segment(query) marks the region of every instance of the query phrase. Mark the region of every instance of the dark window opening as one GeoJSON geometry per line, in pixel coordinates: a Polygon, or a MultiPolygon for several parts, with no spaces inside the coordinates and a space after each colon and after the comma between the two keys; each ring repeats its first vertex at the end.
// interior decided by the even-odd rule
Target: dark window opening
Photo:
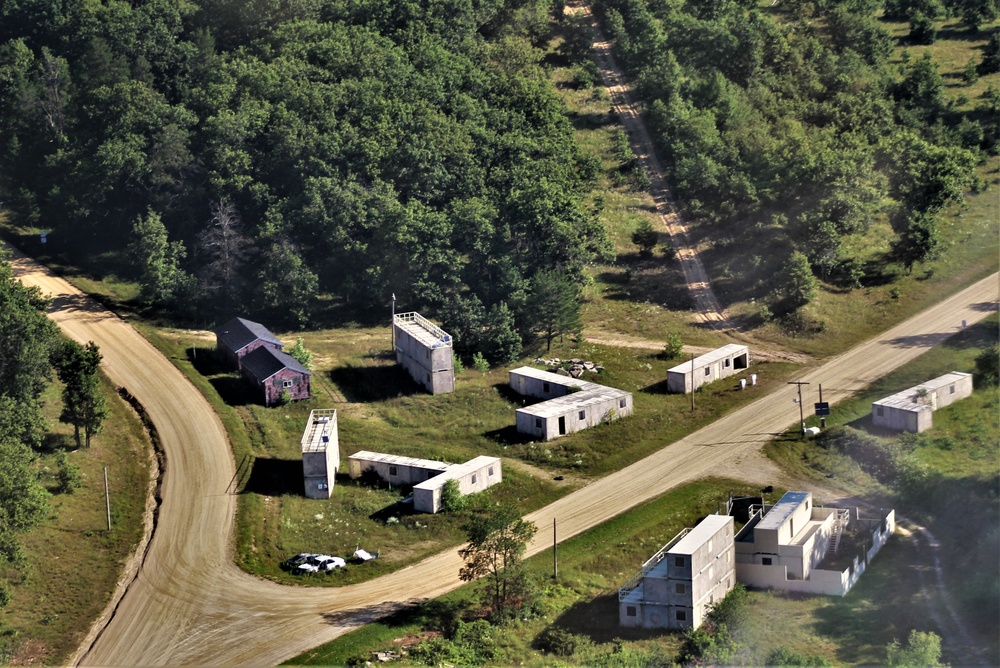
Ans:
{"type": "Polygon", "coordinates": [[[627,606],[626,609],[626,616],[631,617],[633,617],[637,616],[636,607],[634,606],[627,606]]]}
{"type": "Polygon", "coordinates": [[[392,476],[396,476],[397,474],[397,467],[395,466],[389,466],[389,475],[392,476]]]}
{"type": "Polygon", "coordinates": [[[763,557],[762,560],[762,565],[768,566],[772,565],[772,558],[768,557],[763,557]]]}

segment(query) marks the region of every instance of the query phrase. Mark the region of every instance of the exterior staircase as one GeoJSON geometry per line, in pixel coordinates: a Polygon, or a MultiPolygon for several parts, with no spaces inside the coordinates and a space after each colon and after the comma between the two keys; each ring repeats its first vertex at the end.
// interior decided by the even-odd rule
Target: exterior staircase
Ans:
{"type": "Polygon", "coordinates": [[[833,524],[832,532],[829,541],[826,556],[836,555],[840,538],[849,521],[849,511],[844,510],[838,512],[833,524]]]}

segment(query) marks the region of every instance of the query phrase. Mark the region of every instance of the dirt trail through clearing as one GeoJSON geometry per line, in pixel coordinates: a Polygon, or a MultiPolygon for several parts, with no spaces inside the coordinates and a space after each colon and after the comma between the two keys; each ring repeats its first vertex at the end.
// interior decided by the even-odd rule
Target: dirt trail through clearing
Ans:
{"type": "Polygon", "coordinates": [[[632,96],[632,92],[612,56],[610,43],[604,36],[589,7],[583,3],[566,6],[566,13],[587,16],[596,37],[593,52],[602,82],[608,91],[614,108],[625,128],[638,163],[650,178],[650,193],[654,200],[658,216],[675,250],[695,310],[703,321],[720,330],[729,328],[728,317],[715,296],[696,247],[690,242],[687,225],[680,215],[674,203],[651,139],[632,96]]]}

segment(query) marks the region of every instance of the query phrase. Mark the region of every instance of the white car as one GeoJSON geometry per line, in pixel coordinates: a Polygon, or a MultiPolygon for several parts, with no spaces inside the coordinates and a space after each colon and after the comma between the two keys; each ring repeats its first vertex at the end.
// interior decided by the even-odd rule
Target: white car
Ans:
{"type": "Polygon", "coordinates": [[[317,573],[319,572],[319,567],[311,563],[302,563],[295,567],[293,573],[297,575],[301,575],[317,573]]]}
{"type": "Polygon", "coordinates": [[[312,559],[312,563],[316,565],[319,570],[329,571],[346,566],[346,562],[343,558],[326,555],[318,555],[312,559]]]}

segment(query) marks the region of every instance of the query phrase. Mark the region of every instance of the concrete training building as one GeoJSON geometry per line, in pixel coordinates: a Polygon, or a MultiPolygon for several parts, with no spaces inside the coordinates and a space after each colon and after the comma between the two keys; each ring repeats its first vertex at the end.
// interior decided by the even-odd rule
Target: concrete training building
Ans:
{"type": "Polygon", "coordinates": [[[509,372],[509,386],[521,395],[548,400],[515,410],[517,432],[536,437],[546,441],[618,418],[633,414],[633,398],[629,392],[529,367],[520,367],[509,372]]]}
{"type": "Polygon", "coordinates": [[[973,379],[970,373],[952,372],[872,403],[872,421],[875,426],[902,431],[921,432],[932,427],[932,412],[959,400],[971,396],[973,389],[973,379]]]}
{"type": "Polygon", "coordinates": [[[862,519],[856,509],[853,517],[848,509],[814,507],[811,492],[791,491],[785,493],[774,506],[757,509],[735,538],[737,580],[748,586],[760,588],[774,588],[806,593],[843,596],[849,591],[894,530],[894,511],[889,511],[874,519],[862,519]],[[864,552],[853,557],[853,564],[841,571],[819,569],[819,565],[829,555],[836,553],[842,534],[852,524],[867,537],[864,552]]]}
{"type": "Polygon", "coordinates": [[[336,409],[311,410],[301,441],[305,497],[323,499],[331,496],[340,462],[337,417],[336,409]]]}
{"type": "Polygon", "coordinates": [[[439,327],[435,325],[415,312],[394,314],[393,325],[394,341],[397,363],[401,364],[415,381],[420,384],[433,395],[454,392],[454,376],[452,342],[451,337],[439,327]]]}
{"type": "Polygon", "coordinates": [[[621,626],[632,627],[677,629],[698,628],[712,605],[721,600],[732,590],[736,582],[734,548],[734,519],[730,516],[713,514],[708,516],[692,529],[685,529],[643,564],[640,570],[619,592],[619,622],[621,626]]]}
{"type": "Polygon", "coordinates": [[[456,480],[462,495],[480,492],[502,481],[501,463],[499,457],[479,456],[463,464],[450,464],[445,462],[361,451],[348,457],[350,479],[357,479],[367,470],[374,470],[382,480],[398,485],[412,485],[414,509],[421,512],[436,513],[441,509],[441,491],[448,480],[456,480]]]}
{"type": "Polygon", "coordinates": [[[686,393],[696,390],[701,386],[732,375],[748,368],[750,364],[750,353],[747,346],[738,344],[729,344],[707,353],[690,361],[680,364],[668,370],[668,391],[675,393],[686,393]]]}

